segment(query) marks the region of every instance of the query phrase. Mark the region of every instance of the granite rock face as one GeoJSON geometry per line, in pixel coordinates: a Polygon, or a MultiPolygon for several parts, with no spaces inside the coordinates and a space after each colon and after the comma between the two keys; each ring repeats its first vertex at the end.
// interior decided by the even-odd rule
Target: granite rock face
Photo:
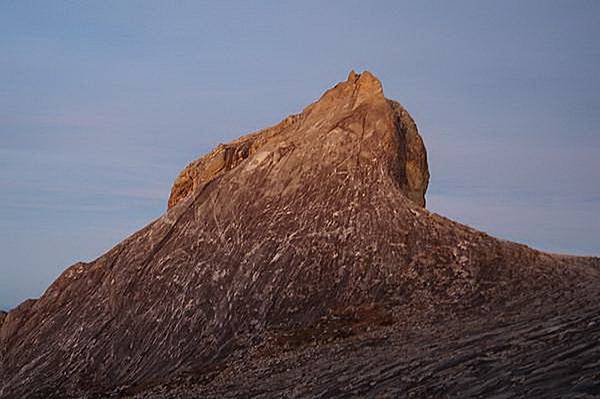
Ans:
{"type": "MultiPolygon", "coordinates": [[[[381,117],[385,119],[391,136],[396,135],[397,153],[396,178],[408,198],[421,206],[425,207],[425,193],[427,189],[429,178],[426,150],[415,123],[409,114],[398,102],[390,100],[385,104],[382,86],[378,79],[368,72],[359,75],[352,71],[347,80],[326,93],[318,102],[306,108],[302,113],[289,116],[277,125],[248,135],[226,145],[219,145],[215,150],[191,163],[182,171],[174,182],[168,204],[169,209],[191,194],[201,185],[236,167],[240,163],[252,156],[267,144],[284,140],[288,136],[299,136],[327,122],[332,126],[343,121],[354,109],[358,109],[364,103],[378,102],[381,109],[381,117]]],[[[354,127],[354,133],[359,133],[360,127],[354,127]]]]}
{"type": "MultiPolygon", "coordinates": [[[[540,292],[573,292],[592,298],[590,287],[599,286],[600,278],[595,261],[551,255],[493,237],[430,212],[422,206],[429,176],[424,145],[411,118],[399,104],[384,98],[381,83],[369,72],[352,74],[300,113],[275,126],[220,147],[187,167],[176,180],[166,213],[94,261],[70,266],[38,300],[27,301],[9,313],[0,328],[0,398],[90,397],[131,393],[180,378],[212,378],[213,383],[226,382],[229,365],[270,364],[292,358],[300,351],[327,353],[327,345],[361,342],[363,335],[386,330],[392,337],[429,324],[434,320],[454,320],[491,314],[518,300],[544,299],[540,292]],[[253,359],[270,359],[271,363],[252,363],[253,359]]],[[[323,370],[336,362],[336,356],[318,358],[323,370]]],[[[221,396],[217,391],[200,389],[198,397],[221,396]]],[[[348,369],[350,379],[361,374],[361,370],[348,369]]],[[[301,378],[317,379],[321,376],[308,374],[301,378]]],[[[560,308],[562,301],[547,298],[560,308]]]]}

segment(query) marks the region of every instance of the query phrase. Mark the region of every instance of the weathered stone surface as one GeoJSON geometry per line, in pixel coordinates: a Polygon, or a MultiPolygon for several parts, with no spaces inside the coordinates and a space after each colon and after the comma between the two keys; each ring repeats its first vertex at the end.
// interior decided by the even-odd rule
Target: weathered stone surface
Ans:
{"type": "MultiPolygon", "coordinates": [[[[352,70],[347,80],[326,93],[321,100],[305,109],[302,113],[289,116],[277,125],[248,135],[226,145],[221,144],[215,150],[191,163],[180,173],[173,185],[168,203],[169,208],[193,193],[197,187],[236,167],[239,163],[253,155],[271,141],[277,141],[282,136],[291,135],[302,136],[304,131],[308,131],[327,121],[333,124],[334,120],[341,123],[348,112],[358,108],[365,102],[376,101],[383,103],[382,107],[391,109],[385,111],[385,117],[393,120],[384,128],[392,130],[386,134],[397,136],[397,180],[407,197],[421,206],[425,207],[425,193],[427,189],[429,178],[426,150],[415,123],[406,110],[397,101],[387,100],[387,106],[383,101],[383,89],[378,79],[368,72],[359,75],[352,70]],[[331,104],[339,100],[342,104],[336,105],[335,114],[331,114],[331,104]]],[[[384,131],[378,134],[385,135],[384,131]]]]}
{"type": "Polygon", "coordinates": [[[281,133],[286,129],[292,128],[302,115],[291,115],[278,124],[274,126],[243,137],[229,144],[222,144],[206,155],[189,164],[179,175],[174,182],[168,202],[169,209],[185,198],[190,195],[202,184],[215,179],[218,176],[232,169],[247,158],[255,153],[259,148],[263,147],[270,138],[281,133]]]}
{"type": "MultiPolygon", "coordinates": [[[[358,335],[348,333],[329,341],[335,334],[319,331],[325,342],[306,341],[302,343],[288,338],[288,348],[278,342],[266,345],[251,356],[235,358],[197,379],[180,379],[167,385],[162,384],[132,395],[136,399],[246,398],[316,397],[447,398],[597,398],[600,394],[600,315],[597,297],[582,295],[577,290],[584,290],[587,294],[600,293],[600,287],[588,283],[575,290],[545,290],[533,297],[519,298],[489,312],[449,319],[440,314],[428,324],[404,327],[398,325],[378,326],[369,320],[373,329],[358,335]]],[[[337,323],[334,328],[339,330],[344,327],[337,323]]]]}
{"type": "MultiPolygon", "coordinates": [[[[395,356],[417,362],[419,350],[431,358],[450,361],[467,343],[457,341],[458,348],[441,333],[435,338],[444,349],[437,353],[417,339],[414,353],[403,355],[398,345],[403,334],[418,334],[433,325],[439,330],[460,331],[460,320],[479,320],[486,326],[513,303],[539,303],[547,318],[556,312],[573,313],[573,298],[596,298],[600,279],[597,260],[546,254],[515,243],[500,240],[430,212],[421,206],[428,179],[424,147],[412,120],[400,106],[384,97],[380,82],[370,73],[352,74],[299,114],[271,128],[218,149],[179,176],[168,212],[91,263],[77,263],[66,270],[37,301],[28,301],[9,313],[0,329],[0,398],[86,396],[135,391],[180,378],[214,381],[196,387],[199,397],[222,394],[218,384],[238,384],[240,394],[263,372],[262,363],[277,375],[276,363],[293,369],[306,349],[316,357],[314,372],[298,378],[299,393],[318,393],[319,379],[327,380],[326,368],[335,369],[338,355],[344,368],[335,373],[358,385],[364,394],[363,368],[353,362],[352,347],[369,345],[368,334],[381,334],[382,343],[394,344],[395,356]],[[248,374],[222,372],[218,370],[238,370],[248,364],[248,374]],[[328,349],[339,344],[340,354],[328,349]]],[[[454,367],[426,366],[411,387],[436,373],[454,373],[454,367]]],[[[515,352],[547,357],[546,351],[534,351],[529,340],[515,352]]],[[[524,320],[541,314],[536,306],[523,308],[524,320]]],[[[597,301],[585,302],[586,315],[600,310],[597,301]]],[[[578,383],[585,385],[594,374],[586,372],[578,383]]],[[[376,353],[363,367],[378,365],[376,353]]],[[[264,381],[276,392],[279,381],[264,381]]],[[[576,324],[575,334],[584,331],[576,324]]],[[[180,392],[167,397],[183,397],[180,392]]],[[[367,349],[359,356],[370,356],[367,349]]]]}

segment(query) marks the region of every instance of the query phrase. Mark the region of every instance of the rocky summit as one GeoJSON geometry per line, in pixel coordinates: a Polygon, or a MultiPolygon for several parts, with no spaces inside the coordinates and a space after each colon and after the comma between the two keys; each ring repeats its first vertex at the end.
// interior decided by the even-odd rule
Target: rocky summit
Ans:
{"type": "MultiPolygon", "coordinates": [[[[311,152],[311,157],[326,156],[333,160],[323,159],[317,163],[332,161],[336,163],[343,162],[336,166],[336,171],[347,167],[346,163],[368,166],[370,161],[375,161],[375,154],[367,147],[368,141],[383,138],[381,130],[389,130],[388,149],[393,149],[395,181],[399,184],[407,197],[421,206],[425,206],[425,194],[429,179],[426,151],[416,126],[410,115],[398,102],[384,99],[381,83],[369,71],[359,75],[352,71],[347,80],[326,93],[319,101],[306,108],[302,113],[289,116],[277,125],[243,137],[227,145],[220,145],[213,151],[188,165],[177,178],[172,188],[168,204],[169,209],[194,192],[199,186],[236,167],[247,158],[254,158],[253,164],[257,165],[276,152],[281,158],[288,149],[304,146],[298,140],[317,140],[313,145],[325,144],[330,147],[324,152],[316,148],[307,147],[296,152],[311,152]],[[348,159],[338,158],[345,152],[348,159]],[[362,149],[362,143],[366,138],[367,144],[362,149]],[[355,147],[358,138],[361,144],[355,147]]],[[[306,167],[314,159],[308,158],[306,167]]],[[[278,172],[286,170],[280,166],[278,172]]],[[[291,179],[293,175],[288,175],[287,180],[291,179]]],[[[300,180],[294,184],[303,184],[300,180]]],[[[385,154],[379,153],[379,158],[385,154]]],[[[387,144],[382,142],[377,145],[387,144]]]]}
{"type": "Polygon", "coordinates": [[[429,177],[426,150],[412,118],[400,104],[385,97],[380,81],[370,72],[352,73],[298,114],[287,117],[281,123],[221,146],[188,165],[175,180],[165,214],[90,263],[77,263],[66,270],[39,299],[27,301],[0,318],[0,398],[132,397],[142,398],[269,397],[597,397],[600,393],[600,263],[599,259],[553,255],[493,237],[428,211],[424,206],[429,177]]]}

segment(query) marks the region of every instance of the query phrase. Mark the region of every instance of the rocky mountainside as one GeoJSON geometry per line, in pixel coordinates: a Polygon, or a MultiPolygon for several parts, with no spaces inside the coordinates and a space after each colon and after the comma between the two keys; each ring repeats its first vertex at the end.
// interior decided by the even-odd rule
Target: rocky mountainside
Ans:
{"type": "MultiPolygon", "coordinates": [[[[0,321],[0,398],[136,396],[140,397],[307,396],[323,397],[376,394],[423,396],[455,394],[477,387],[477,359],[486,356],[493,384],[476,392],[514,392],[517,397],[529,388],[552,393],[544,378],[532,381],[509,374],[512,358],[553,359],[542,346],[545,338],[568,365],[572,379],[563,383],[578,394],[594,393],[600,364],[597,321],[600,268],[597,259],[551,255],[495,238],[427,211],[424,207],[429,175],[425,148],[412,117],[396,102],[385,98],[380,81],[370,73],[352,74],[323,95],[319,100],[279,124],[219,147],[186,167],[174,182],[166,213],[94,261],[70,266],[39,299],[24,302],[0,321]],[[523,330],[521,349],[511,349],[509,340],[523,330]],[[589,369],[577,375],[573,363],[589,369]],[[471,367],[468,372],[456,371],[457,364],[471,367]],[[505,365],[494,368],[495,355],[505,365]],[[454,380],[455,390],[441,383],[454,380]],[[569,331],[578,339],[564,340],[569,331]],[[585,352],[579,363],[572,359],[585,352]]],[[[535,377],[535,364],[521,374],[535,377]]]]}

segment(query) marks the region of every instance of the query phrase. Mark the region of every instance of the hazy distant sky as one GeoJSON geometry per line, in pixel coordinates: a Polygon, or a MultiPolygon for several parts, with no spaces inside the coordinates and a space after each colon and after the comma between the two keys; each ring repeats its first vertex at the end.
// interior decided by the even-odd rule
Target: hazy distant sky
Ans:
{"type": "Polygon", "coordinates": [[[430,209],[493,234],[549,251],[600,255],[600,1],[339,1],[266,2],[42,1],[0,1],[0,308],[11,308],[27,297],[37,297],[70,263],[92,260],[163,212],[173,178],[186,164],[219,143],[275,123],[318,98],[323,91],[346,77],[350,69],[373,71],[382,81],[386,95],[403,103],[417,121],[428,150],[432,178],[427,197],[430,209]]]}

